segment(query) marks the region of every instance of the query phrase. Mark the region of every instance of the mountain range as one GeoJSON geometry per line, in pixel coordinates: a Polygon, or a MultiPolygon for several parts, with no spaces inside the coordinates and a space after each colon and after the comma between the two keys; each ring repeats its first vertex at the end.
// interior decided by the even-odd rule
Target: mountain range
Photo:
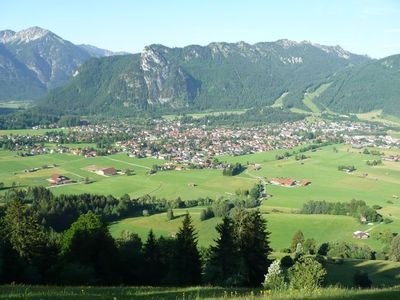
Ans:
{"type": "Polygon", "coordinates": [[[108,56],[118,54],[107,50],[101,49],[88,45],[76,45],[63,39],[49,30],[38,27],[33,27],[17,32],[10,30],[0,31],[0,100],[9,99],[34,99],[45,95],[48,90],[61,85],[70,79],[79,66],[92,57],[97,57],[108,56]]]}
{"type": "Polygon", "coordinates": [[[357,113],[380,109],[387,114],[400,116],[400,54],[378,60],[346,51],[339,46],[326,46],[305,41],[297,42],[286,40],[248,44],[244,42],[232,43],[212,43],[206,46],[192,45],[181,48],[172,48],[157,44],[146,46],[142,52],[134,54],[117,53],[87,45],[75,45],[44,29],[33,27],[19,32],[6,30],[0,32],[0,99],[27,99],[42,98],[36,102],[39,107],[48,109],[60,115],[85,115],[122,112],[126,114],[142,111],[184,112],[214,109],[221,110],[272,106],[278,99],[283,110],[294,108],[310,111],[303,101],[305,94],[325,84],[326,88],[312,101],[320,109],[343,113],[357,113]]]}
{"type": "Polygon", "coordinates": [[[133,109],[191,110],[245,108],[270,105],[285,92],[285,106],[290,108],[294,106],[303,107],[301,100],[306,89],[317,87],[331,78],[336,72],[370,61],[370,58],[350,53],[337,46],[332,47],[304,42],[298,43],[287,40],[280,40],[275,42],[259,43],[252,45],[243,42],[235,43],[212,43],[206,46],[193,45],[182,48],[169,48],[162,45],[147,45],[141,53],[136,54],[95,59],[90,60],[79,69],[78,74],[65,85],[50,92],[43,103],[48,106],[60,107],[61,102],[64,110],[68,113],[88,114],[109,111],[110,107],[124,109],[133,109]]]}

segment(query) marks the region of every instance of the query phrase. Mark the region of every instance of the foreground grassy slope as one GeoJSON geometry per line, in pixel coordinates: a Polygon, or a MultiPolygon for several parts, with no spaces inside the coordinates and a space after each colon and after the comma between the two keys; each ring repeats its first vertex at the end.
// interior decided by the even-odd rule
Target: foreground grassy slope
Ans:
{"type": "Polygon", "coordinates": [[[88,299],[142,299],[162,300],[217,299],[266,299],[270,300],[287,299],[343,299],[354,300],[358,299],[369,300],[397,300],[400,292],[400,287],[381,289],[359,290],[352,290],[333,288],[321,289],[306,295],[301,292],[288,292],[271,295],[269,292],[262,289],[239,289],[212,287],[197,287],[179,288],[157,287],[53,287],[31,286],[0,286],[0,299],[27,299],[31,300],[48,299],[56,299],[60,300],[73,299],[85,300],[88,299]]]}

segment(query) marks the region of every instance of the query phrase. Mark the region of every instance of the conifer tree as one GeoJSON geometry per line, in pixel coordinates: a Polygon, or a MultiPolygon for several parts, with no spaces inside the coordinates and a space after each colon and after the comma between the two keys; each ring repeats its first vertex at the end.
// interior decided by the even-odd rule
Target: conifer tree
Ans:
{"type": "Polygon", "coordinates": [[[195,285],[200,283],[201,279],[201,260],[199,252],[197,248],[197,236],[190,215],[186,214],[183,221],[182,226],[179,230],[176,236],[176,240],[175,251],[173,261],[172,271],[174,274],[169,278],[174,278],[175,283],[179,285],[195,285]]]}
{"type": "Polygon", "coordinates": [[[158,243],[152,230],[150,230],[146,243],[144,244],[143,251],[144,267],[143,272],[145,284],[154,285],[158,285],[161,283],[162,275],[164,275],[160,271],[161,265],[162,265],[160,249],[158,243]]]}
{"type": "Polygon", "coordinates": [[[225,216],[223,223],[216,225],[216,230],[220,236],[215,241],[215,246],[211,246],[208,261],[206,265],[205,276],[205,280],[209,283],[217,285],[223,285],[228,286],[233,285],[237,285],[239,278],[237,277],[238,273],[238,253],[234,235],[233,220],[225,216]]]}
{"type": "Polygon", "coordinates": [[[259,210],[249,211],[242,209],[236,213],[234,220],[235,235],[237,240],[239,255],[239,268],[244,280],[243,284],[249,286],[260,286],[264,279],[265,271],[271,263],[268,257],[272,250],[269,245],[269,234],[266,229],[266,222],[263,218],[259,210]]]}

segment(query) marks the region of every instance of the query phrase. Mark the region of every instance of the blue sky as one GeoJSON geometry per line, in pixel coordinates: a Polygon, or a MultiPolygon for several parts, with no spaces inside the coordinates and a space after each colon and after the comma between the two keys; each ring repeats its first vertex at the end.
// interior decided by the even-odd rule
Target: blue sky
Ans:
{"type": "Polygon", "coordinates": [[[139,52],[148,44],[159,43],[169,46],[182,46],[190,44],[204,45],[214,41],[224,41],[231,42],[244,41],[250,43],[275,40],[285,38],[297,41],[307,40],[318,43],[330,45],[340,45],[347,50],[361,54],[367,54],[373,57],[382,57],[400,52],[400,0],[274,0],[196,0],[114,0],[110,1],[100,0],[2,0],[0,14],[0,29],[20,30],[32,26],[39,26],[49,29],[62,37],[75,43],[86,43],[116,51],[122,50],[132,52],[139,52]]]}

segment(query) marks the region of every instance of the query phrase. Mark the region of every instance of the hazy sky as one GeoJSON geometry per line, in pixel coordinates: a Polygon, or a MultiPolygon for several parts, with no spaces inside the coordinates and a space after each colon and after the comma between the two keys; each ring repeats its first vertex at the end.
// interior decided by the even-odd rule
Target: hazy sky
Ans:
{"type": "Polygon", "coordinates": [[[240,1],[232,0],[103,0],[1,0],[0,13],[0,29],[11,29],[16,31],[32,26],[39,26],[49,29],[62,37],[75,43],[86,43],[116,51],[122,50],[132,52],[139,52],[148,44],[159,43],[169,46],[182,46],[190,44],[204,45],[214,41],[238,42],[243,41],[250,43],[275,40],[285,38],[297,41],[308,40],[318,43],[330,45],[340,45],[347,50],[361,54],[367,54],[373,57],[382,57],[400,52],[400,0],[244,0],[240,1]]]}

